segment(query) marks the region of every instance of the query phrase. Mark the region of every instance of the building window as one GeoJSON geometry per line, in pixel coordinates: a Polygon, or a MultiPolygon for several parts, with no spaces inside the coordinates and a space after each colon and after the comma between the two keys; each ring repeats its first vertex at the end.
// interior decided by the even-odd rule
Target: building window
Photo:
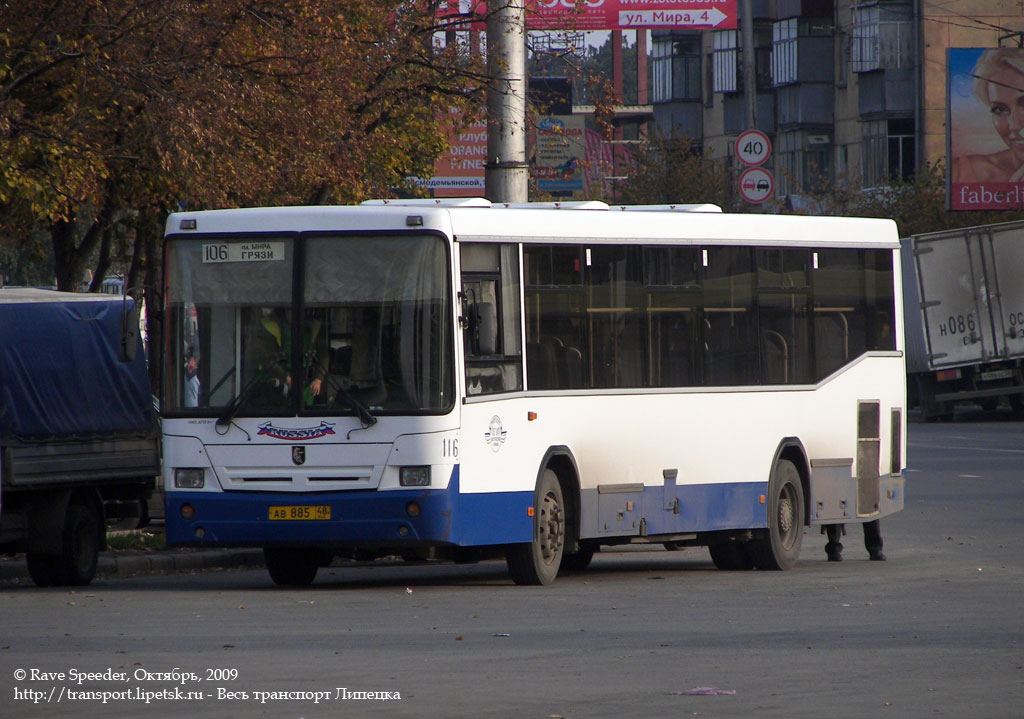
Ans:
{"type": "Polygon", "coordinates": [[[835,160],[836,176],[837,182],[845,186],[846,176],[848,169],[848,145],[842,145],[835,148],[835,160]]]}
{"type": "Polygon", "coordinates": [[[915,133],[913,120],[909,118],[870,121],[865,123],[863,145],[863,185],[868,186],[884,186],[895,180],[908,180],[912,178],[916,170],[915,133]]]}
{"type": "Polygon", "coordinates": [[[888,169],[890,177],[907,181],[912,179],[916,171],[916,160],[914,123],[912,119],[893,119],[887,121],[888,131],[888,169]]]}
{"type": "Polygon", "coordinates": [[[783,85],[797,82],[798,17],[773,23],[772,62],[772,81],[774,85],[783,85]]]}
{"type": "Polygon", "coordinates": [[[662,40],[658,39],[652,43],[651,63],[653,80],[652,95],[652,102],[657,103],[666,102],[672,99],[671,89],[672,85],[672,56],[673,42],[669,39],[662,40]]]}
{"type": "Polygon", "coordinates": [[[701,99],[701,61],[699,36],[689,38],[671,38],[659,39],[654,42],[652,50],[653,88],[653,102],[658,103],[674,101],[693,101],[701,99]]]}
{"type": "MultiPolygon", "coordinates": [[[[755,84],[758,92],[772,90],[772,60],[773,52],[771,24],[755,22],[754,35],[755,53],[754,58],[755,84]]],[[[740,49],[740,57],[742,62],[742,49],[740,49]]]]}
{"type": "Polygon", "coordinates": [[[714,82],[713,89],[715,93],[737,92],[739,88],[738,77],[739,59],[738,34],[736,30],[725,30],[713,32],[714,44],[714,82]]]}
{"type": "Polygon", "coordinates": [[[826,191],[833,177],[832,170],[832,155],[831,146],[821,146],[819,147],[809,147],[802,155],[804,176],[801,189],[808,191],[826,191]]]}
{"type": "Polygon", "coordinates": [[[913,66],[915,50],[911,3],[878,4],[870,3],[853,7],[850,46],[851,67],[854,72],[865,72],[882,69],[908,68],[913,66]]]}

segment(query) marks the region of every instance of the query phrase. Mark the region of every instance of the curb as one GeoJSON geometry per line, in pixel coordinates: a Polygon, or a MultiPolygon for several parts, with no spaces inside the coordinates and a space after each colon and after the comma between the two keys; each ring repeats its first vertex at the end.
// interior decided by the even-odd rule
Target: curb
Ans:
{"type": "MultiPolygon", "coordinates": [[[[96,576],[126,577],[142,574],[158,574],[264,566],[262,549],[240,549],[236,550],[219,550],[143,552],[104,552],[100,554],[96,576]]],[[[24,556],[0,561],[0,582],[23,580],[31,581],[24,556]]]]}

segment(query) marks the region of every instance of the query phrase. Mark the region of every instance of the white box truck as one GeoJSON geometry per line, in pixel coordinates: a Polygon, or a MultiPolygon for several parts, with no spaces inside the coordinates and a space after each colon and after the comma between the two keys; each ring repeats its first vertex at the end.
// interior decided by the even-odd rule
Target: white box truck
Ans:
{"type": "Polygon", "coordinates": [[[978,403],[986,410],[994,410],[1004,398],[1018,415],[1024,405],[1024,376],[1022,372],[1024,344],[1024,220],[917,235],[902,240],[908,380],[912,402],[916,400],[925,421],[950,419],[958,402],[978,403]]]}

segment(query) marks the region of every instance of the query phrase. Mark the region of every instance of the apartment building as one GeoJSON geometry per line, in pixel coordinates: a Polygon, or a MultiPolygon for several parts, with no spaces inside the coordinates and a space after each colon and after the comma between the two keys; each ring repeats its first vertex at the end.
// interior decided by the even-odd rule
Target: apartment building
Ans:
{"type": "MultiPolygon", "coordinates": [[[[918,167],[946,158],[947,47],[1019,47],[1024,45],[1024,3],[1019,0],[751,0],[754,30],[755,126],[770,136],[774,150],[768,166],[775,176],[775,197],[799,197],[822,179],[869,188],[886,185],[892,177],[910,177],[918,167]]],[[[700,31],[652,31],[651,56],[653,79],[651,94],[655,124],[661,132],[700,138],[709,157],[732,158],[735,137],[748,127],[744,89],[743,50],[740,30],[700,31]]]]}

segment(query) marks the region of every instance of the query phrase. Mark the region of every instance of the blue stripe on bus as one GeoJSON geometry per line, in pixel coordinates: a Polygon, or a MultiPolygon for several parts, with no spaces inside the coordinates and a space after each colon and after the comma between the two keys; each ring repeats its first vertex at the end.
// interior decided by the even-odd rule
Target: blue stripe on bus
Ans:
{"type": "MultiPolygon", "coordinates": [[[[460,509],[461,545],[466,546],[477,546],[531,542],[533,535],[533,520],[529,513],[534,501],[534,491],[519,491],[521,492],[467,493],[459,495],[460,509]]],[[[458,473],[457,468],[452,480],[457,485],[458,473]]]]}
{"type": "MultiPolygon", "coordinates": [[[[168,543],[180,545],[252,545],[300,543],[345,544],[374,543],[400,545],[444,544],[463,546],[480,546],[530,542],[534,524],[529,512],[534,500],[533,491],[459,494],[459,469],[456,465],[446,490],[353,491],[299,495],[291,493],[240,493],[172,492],[167,495],[166,533],[168,543]],[[331,520],[273,521],[268,518],[270,506],[331,506],[331,520]],[[188,503],[195,512],[191,520],[181,518],[181,508],[188,503]],[[411,518],[407,508],[412,501],[419,505],[419,515],[411,518]]],[[[640,534],[640,519],[646,520],[646,534],[651,535],[766,527],[766,511],[759,498],[767,491],[765,482],[650,486],[635,493],[598,494],[596,489],[583,492],[583,537],[595,537],[640,534]],[[614,522],[627,501],[633,503],[632,510],[624,512],[625,525],[614,522]]]]}
{"type": "Polygon", "coordinates": [[[716,484],[649,486],[643,492],[644,512],[648,534],[690,533],[734,529],[765,528],[767,519],[766,506],[760,501],[767,491],[767,482],[745,482],[716,484]],[[675,513],[674,499],[678,499],[678,514],[675,513]]]}
{"type": "Polygon", "coordinates": [[[595,538],[622,536],[688,534],[726,530],[763,528],[767,526],[766,505],[761,501],[767,490],[767,482],[758,482],[682,485],[669,481],[662,485],[638,487],[634,491],[626,486],[609,487],[604,493],[597,489],[584,490],[582,500],[581,538],[595,538]]]}

